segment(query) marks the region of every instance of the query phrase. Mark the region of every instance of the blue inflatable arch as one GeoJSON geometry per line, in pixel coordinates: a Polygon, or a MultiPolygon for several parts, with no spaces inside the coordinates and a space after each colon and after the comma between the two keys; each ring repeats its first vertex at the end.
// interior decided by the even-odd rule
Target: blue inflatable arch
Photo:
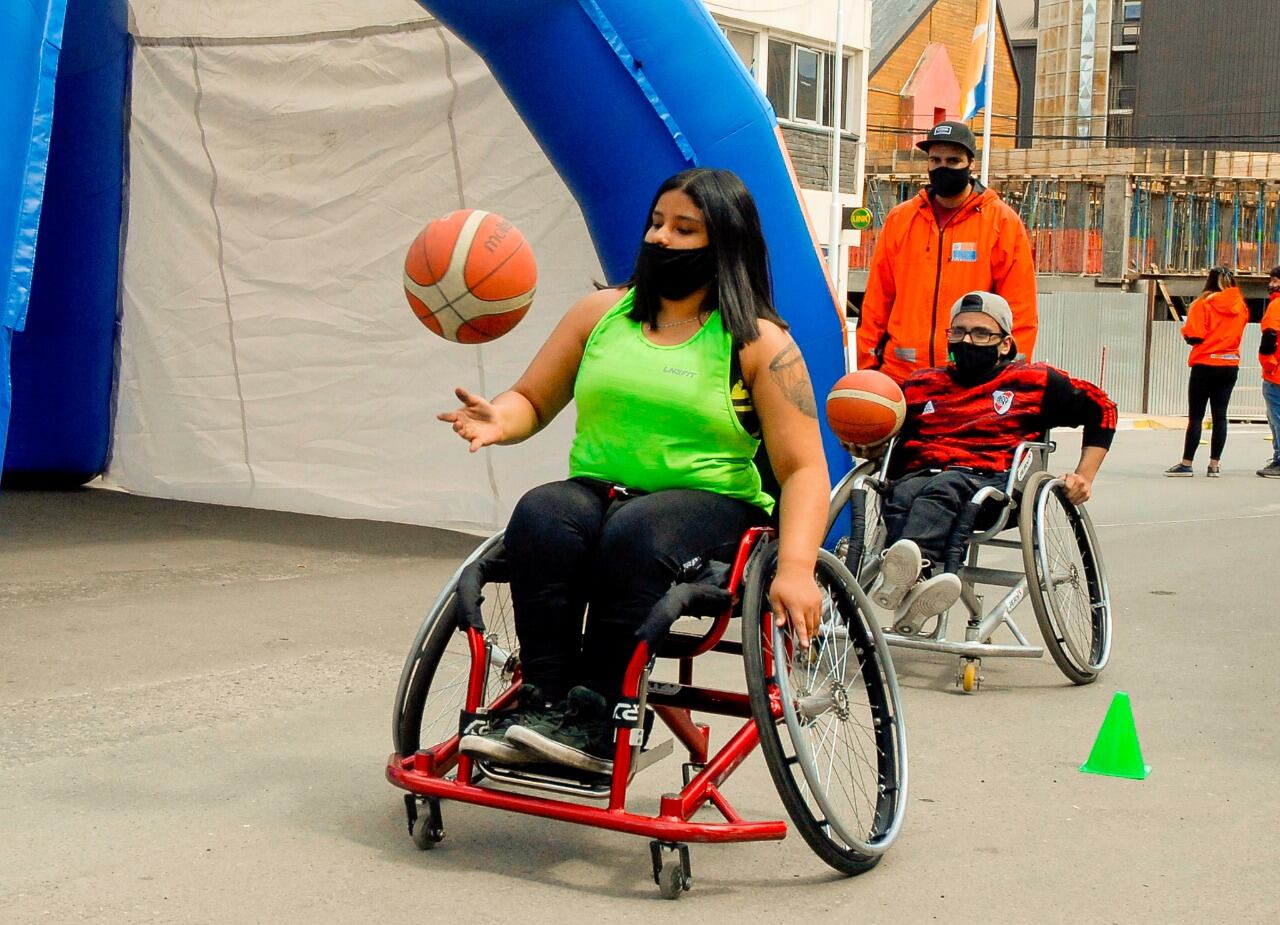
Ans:
{"type": "MultiPolygon", "coordinates": [[[[805,217],[772,111],[701,2],[685,0],[418,0],[484,60],[567,184],[584,213],[607,278],[614,283],[629,277],[641,222],[653,191],[663,179],[691,165],[727,167],[741,176],[757,199],[770,251],[777,306],[791,324],[820,396],[844,371],[844,325],[805,217]]],[[[43,75],[17,111],[0,110],[0,136],[8,137],[48,109],[48,59],[40,72],[37,48],[57,50],[53,28],[67,7],[67,34],[57,86],[57,109],[27,328],[13,343],[13,412],[5,477],[44,475],[78,484],[103,470],[109,436],[118,279],[124,102],[128,54],[124,0],[42,0],[51,16],[5,33],[0,58],[10,43],[22,46],[22,73],[43,75]]],[[[33,241],[40,213],[32,169],[14,152],[3,153],[0,184],[0,221],[17,214],[18,242],[33,241]]],[[[14,289],[30,269],[30,249],[15,248],[0,341],[0,376],[7,362],[7,330],[21,331],[27,293],[14,289]]],[[[833,476],[848,471],[849,459],[829,432],[823,434],[833,476]]],[[[0,399],[0,453],[5,432],[4,405],[0,399]]]]}

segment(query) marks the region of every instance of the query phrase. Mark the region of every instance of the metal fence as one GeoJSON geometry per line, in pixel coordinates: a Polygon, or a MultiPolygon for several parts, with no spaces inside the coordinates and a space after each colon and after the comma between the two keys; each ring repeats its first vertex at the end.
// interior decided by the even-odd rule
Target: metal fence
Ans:
{"type": "Polygon", "coordinates": [[[1039,299],[1039,331],[1033,359],[1050,363],[1079,378],[1097,383],[1107,391],[1122,412],[1141,412],[1143,396],[1146,299],[1141,293],[1098,292],[1042,294],[1039,299]]]}
{"type": "MultiPolygon", "coordinates": [[[[1039,332],[1034,358],[1055,365],[1076,376],[1102,385],[1123,412],[1181,416],[1187,414],[1188,347],[1180,336],[1178,321],[1153,321],[1149,364],[1144,364],[1146,337],[1146,298],[1141,293],[1044,293],[1039,300],[1039,332]]],[[[1229,416],[1238,419],[1264,419],[1265,415],[1257,353],[1261,331],[1255,324],[1245,328],[1238,382],[1229,407],[1229,416]]]]}
{"type": "MultiPolygon", "coordinates": [[[[1156,415],[1187,415],[1187,390],[1190,372],[1187,362],[1189,348],[1182,340],[1178,323],[1171,321],[1156,321],[1153,326],[1150,368],[1150,386],[1147,412],[1156,415]]],[[[1265,419],[1265,408],[1261,392],[1261,372],[1256,358],[1262,329],[1256,325],[1248,325],[1242,342],[1239,375],[1228,410],[1229,418],[1265,419]]]]}

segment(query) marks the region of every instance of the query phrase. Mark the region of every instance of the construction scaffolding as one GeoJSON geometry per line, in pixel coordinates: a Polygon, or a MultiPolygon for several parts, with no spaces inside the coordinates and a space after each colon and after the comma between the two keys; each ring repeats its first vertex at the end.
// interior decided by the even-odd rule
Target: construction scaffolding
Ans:
{"type": "MultiPolygon", "coordinates": [[[[1027,226],[1038,273],[1096,277],[1109,282],[1121,282],[1152,271],[1170,275],[1201,275],[1214,265],[1228,266],[1241,274],[1264,275],[1280,262],[1280,156],[1218,152],[1088,150],[1050,151],[993,151],[992,184],[1027,226]]],[[[913,197],[925,182],[923,159],[905,157],[893,163],[894,173],[872,173],[865,184],[865,204],[873,213],[873,224],[850,254],[850,269],[867,269],[883,218],[892,207],[913,197]]]]}

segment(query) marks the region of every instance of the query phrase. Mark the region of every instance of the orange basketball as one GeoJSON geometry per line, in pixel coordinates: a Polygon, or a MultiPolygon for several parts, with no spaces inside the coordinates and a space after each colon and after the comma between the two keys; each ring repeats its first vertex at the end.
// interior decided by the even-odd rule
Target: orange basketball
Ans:
{"type": "Polygon", "coordinates": [[[435,334],[457,343],[474,344],[490,341],[510,331],[527,313],[536,287],[537,270],[531,247],[517,228],[499,215],[476,209],[458,210],[428,224],[410,245],[404,264],[404,288],[407,301],[420,321],[435,334]]]}
{"type": "Polygon", "coordinates": [[[843,443],[866,448],[875,447],[889,440],[899,432],[905,419],[906,403],[900,387],[888,376],[876,370],[859,370],[847,374],[838,380],[828,394],[826,402],[827,419],[832,431],[843,443]]]}

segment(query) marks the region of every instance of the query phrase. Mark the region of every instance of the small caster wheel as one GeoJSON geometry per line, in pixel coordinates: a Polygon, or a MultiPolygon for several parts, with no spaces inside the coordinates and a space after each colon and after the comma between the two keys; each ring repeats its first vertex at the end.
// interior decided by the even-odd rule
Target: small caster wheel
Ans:
{"type": "Polygon", "coordinates": [[[960,681],[960,685],[965,693],[970,693],[974,692],[979,688],[981,679],[978,673],[978,661],[968,660],[963,663],[960,681]]]}
{"type": "Polygon", "coordinates": [[[409,830],[415,846],[421,850],[430,850],[444,838],[445,833],[438,799],[429,797],[425,799],[421,813],[412,795],[406,795],[405,801],[409,824],[409,830]]]}
{"type": "Polygon", "coordinates": [[[664,863],[659,873],[658,884],[661,896],[668,900],[676,900],[680,898],[683,892],[689,889],[688,881],[684,875],[683,864],[678,856],[668,857],[664,863]]]}
{"type": "Polygon", "coordinates": [[[412,833],[412,838],[416,847],[421,850],[431,850],[444,838],[444,829],[431,826],[428,816],[419,817],[413,824],[412,833]]]}
{"type": "Polygon", "coordinates": [[[691,889],[692,880],[688,846],[682,843],[663,842],[654,840],[650,844],[653,879],[659,887],[660,894],[664,899],[673,900],[678,899],[682,893],[691,889]]]}

